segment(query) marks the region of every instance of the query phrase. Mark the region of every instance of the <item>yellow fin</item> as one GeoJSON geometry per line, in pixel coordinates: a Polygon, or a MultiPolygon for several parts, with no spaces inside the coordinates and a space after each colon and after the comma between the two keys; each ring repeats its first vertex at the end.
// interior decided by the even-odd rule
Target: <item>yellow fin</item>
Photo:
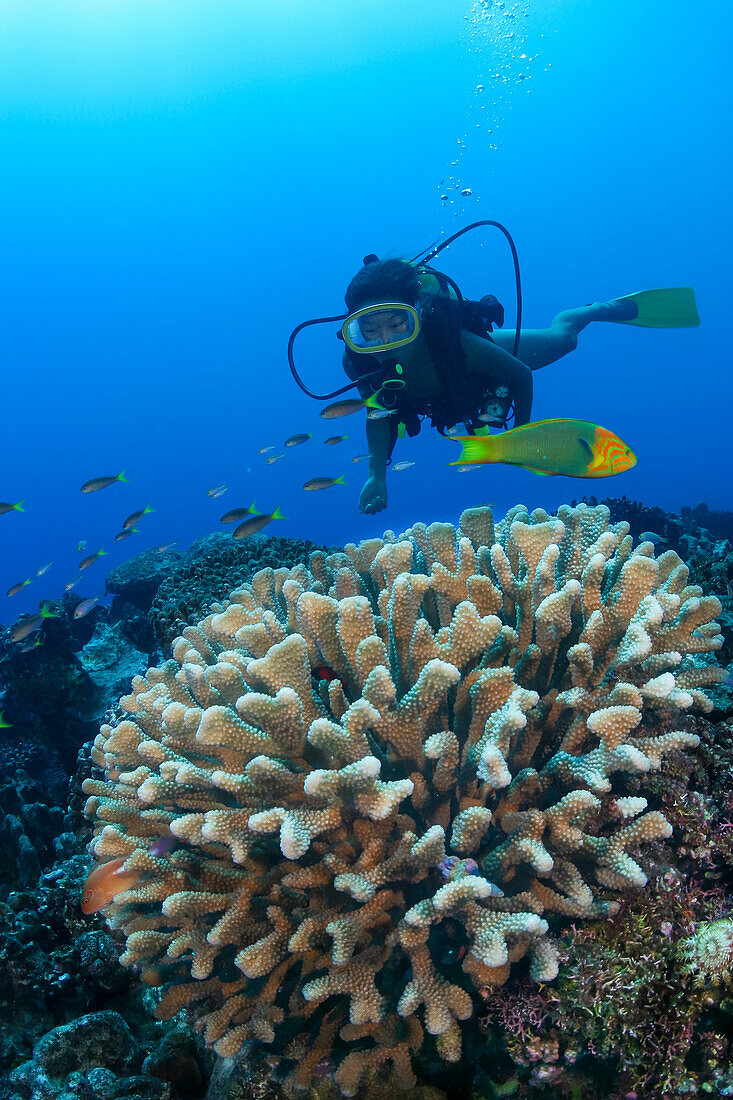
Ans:
{"type": "Polygon", "coordinates": [[[637,314],[635,318],[617,322],[645,327],[663,328],[699,327],[700,319],[696,304],[694,289],[690,287],[675,287],[646,290],[620,297],[619,301],[633,301],[637,307],[637,314]]]}
{"type": "Polygon", "coordinates": [[[496,440],[501,437],[480,436],[473,435],[469,436],[453,436],[447,437],[462,444],[462,451],[459,459],[449,464],[455,465],[478,464],[502,461],[496,455],[496,440]]]}

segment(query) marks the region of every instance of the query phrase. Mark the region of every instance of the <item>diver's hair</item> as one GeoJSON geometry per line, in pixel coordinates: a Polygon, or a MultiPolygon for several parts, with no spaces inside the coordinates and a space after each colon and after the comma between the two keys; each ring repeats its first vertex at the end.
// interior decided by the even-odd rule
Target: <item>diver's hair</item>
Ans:
{"type": "Polygon", "coordinates": [[[415,305],[418,299],[420,290],[420,279],[416,268],[406,260],[398,259],[387,259],[367,264],[360,269],[350,282],[346,290],[345,299],[347,309],[352,312],[368,302],[382,299],[400,301],[415,305]]]}

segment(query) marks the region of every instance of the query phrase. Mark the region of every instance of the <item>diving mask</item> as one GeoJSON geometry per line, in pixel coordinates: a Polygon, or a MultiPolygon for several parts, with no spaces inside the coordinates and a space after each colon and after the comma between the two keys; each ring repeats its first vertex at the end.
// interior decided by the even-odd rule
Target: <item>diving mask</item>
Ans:
{"type": "Polygon", "coordinates": [[[372,354],[396,349],[415,340],[420,330],[420,316],[416,308],[404,302],[380,302],[363,307],[352,314],[344,321],[341,330],[342,337],[351,351],[360,354],[372,354]]]}

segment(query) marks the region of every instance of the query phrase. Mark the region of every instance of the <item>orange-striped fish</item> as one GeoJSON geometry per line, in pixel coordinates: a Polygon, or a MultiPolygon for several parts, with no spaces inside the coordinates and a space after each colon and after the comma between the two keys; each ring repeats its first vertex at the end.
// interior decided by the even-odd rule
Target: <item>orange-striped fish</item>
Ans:
{"type": "Polygon", "coordinates": [[[562,475],[581,478],[596,478],[612,476],[624,472],[635,465],[636,457],[628,446],[615,434],[593,423],[574,419],[548,419],[527,424],[500,434],[450,437],[462,443],[463,449],[459,459],[451,465],[465,465],[483,463],[501,463],[521,466],[535,473],[548,476],[562,475]]]}

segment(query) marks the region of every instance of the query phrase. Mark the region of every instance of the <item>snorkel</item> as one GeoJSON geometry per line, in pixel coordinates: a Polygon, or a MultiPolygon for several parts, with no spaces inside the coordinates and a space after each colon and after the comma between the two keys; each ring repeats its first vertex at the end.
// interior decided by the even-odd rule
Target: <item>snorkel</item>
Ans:
{"type": "MultiPolygon", "coordinates": [[[[320,401],[336,398],[366,382],[370,384],[375,394],[387,393],[400,390],[405,384],[401,376],[402,368],[387,346],[385,353],[372,351],[367,347],[362,348],[350,347],[352,352],[377,363],[377,367],[360,374],[358,379],[327,393],[316,393],[307,386],[298,373],[294,358],[294,347],[297,336],[306,329],[318,325],[339,323],[337,338],[348,344],[345,332],[347,322],[362,313],[364,309],[336,315],[310,319],[302,322],[295,327],[289,338],[287,352],[289,367],[294,381],[307,396],[320,401]]],[[[517,315],[513,355],[517,356],[520,338],[522,315],[522,301],[521,280],[517,250],[509,231],[498,221],[482,220],[470,224],[426,251],[420,253],[408,262],[428,273],[433,274],[427,266],[440,252],[466,233],[482,226],[492,226],[500,230],[508,241],[512,256],[515,274],[517,315]]],[[[459,287],[448,275],[440,275],[459,301],[464,300],[459,287]]],[[[375,304],[390,305],[415,310],[415,307],[393,301],[375,304]]],[[[371,254],[363,258],[364,265],[377,261],[377,255],[371,254]]]]}

